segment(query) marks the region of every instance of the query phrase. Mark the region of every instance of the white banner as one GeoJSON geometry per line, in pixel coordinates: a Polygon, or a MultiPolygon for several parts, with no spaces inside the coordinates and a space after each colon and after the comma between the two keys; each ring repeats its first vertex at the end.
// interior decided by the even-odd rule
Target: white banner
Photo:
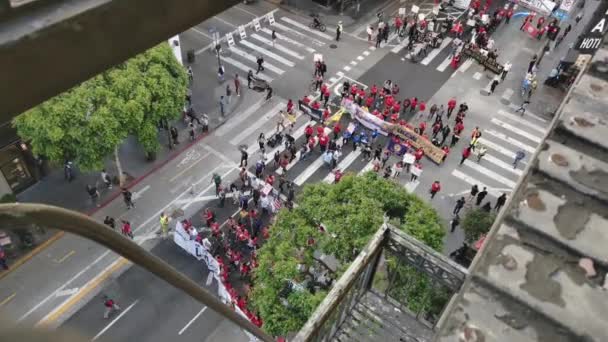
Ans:
{"type": "Polygon", "coordinates": [[[556,4],[555,2],[548,0],[519,0],[516,2],[522,6],[541,14],[545,15],[549,15],[552,11],[556,4]]]}

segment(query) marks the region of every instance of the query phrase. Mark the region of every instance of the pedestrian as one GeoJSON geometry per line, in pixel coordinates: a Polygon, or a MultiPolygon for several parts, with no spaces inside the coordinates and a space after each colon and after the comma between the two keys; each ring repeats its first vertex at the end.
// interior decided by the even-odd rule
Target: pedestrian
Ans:
{"type": "Polygon", "coordinates": [[[484,187],[482,191],[477,194],[476,201],[476,205],[478,206],[482,203],[483,199],[487,196],[488,192],[486,187],[484,187]]]}
{"type": "Polygon", "coordinates": [[[415,163],[411,169],[411,175],[410,182],[413,182],[417,180],[420,176],[422,172],[422,167],[421,163],[417,162],[418,163],[415,163]]]}
{"type": "Polygon", "coordinates": [[[529,63],[529,65],[527,71],[529,73],[531,73],[538,59],[538,56],[535,54],[532,59],[529,63]]]}
{"type": "Polygon", "coordinates": [[[575,20],[575,25],[577,25],[579,23],[583,16],[584,12],[582,10],[576,15],[575,20]]]}
{"type": "Polygon", "coordinates": [[[490,86],[490,94],[493,94],[496,88],[499,83],[498,79],[494,78],[490,86]]]}
{"type": "Polygon", "coordinates": [[[525,152],[522,150],[518,150],[516,153],[513,164],[513,168],[516,169],[518,164],[525,156],[525,152]]]}
{"type": "Polygon", "coordinates": [[[132,231],[131,225],[129,221],[123,220],[122,221],[123,225],[122,226],[121,231],[123,235],[127,236],[132,239],[134,238],[132,231]]]}
{"type": "Polygon", "coordinates": [[[106,225],[114,230],[116,227],[116,223],[114,218],[107,216],[106,216],[104,220],[104,224],[106,225]]]}
{"type": "Polygon", "coordinates": [[[336,29],[336,41],[339,41],[340,39],[341,34],[343,29],[342,22],[343,21],[339,21],[337,26],[336,29]]]}
{"type": "Polygon", "coordinates": [[[195,127],[192,121],[188,125],[190,140],[193,141],[195,140],[195,127]]]}
{"type": "Polygon", "coordinates": [[[276,32],[273,28],[271,35],[272,42],[272,46],[273,48],[275,47],[275,43],[277,38],[276,32]]]}
{"type": "Polygon", "coordinates": [[[530,103],[529,99],[527,99],[523,101],[523,102],[520,106],[515,112],[521,112],[521,116],[523,116],[525,113],[527,107],[530,103]]]}
{"type": "Polygon", "coordinates": [[[166,238],[168,235],[169,217],[163,212],[161,212],[159,220],[160,225],[161,229],[161,236],[162,238],[166,238]]]}
{"type": "Polygon", "coordinates": [[[460,166],[461,165],[467,160],[471,153],[471,147],[469,146],[465,148],[462,153],[462,158],[460,162],[460,166]]]}
{"type": "Polygon", "coordinates": [[[562,39],[566,37],[566,35],[570,32],[572,27],[570,23],[565,29],[563,33],[562,39]]]}
{"type": "Polygon", "coordinates": [[[219,105],[220,109],[220,113],[222,117],[225,115],[224,102],[224,96],[222,95],[220,96],[219,105]]]}
{"type": "Polygon", "coordinates": [[[225,69],[223,65],[220,65],[218,68],[218,78],[220,82],[224,82],[225,78],[225,69]]]}
{"type": "Polygon", "coordinates": [[[111,178],[104,168],[103,170],[102,168],[101,175],[102,180],[105,184],[107,189],[112,189],[112,183],[111,178]]]}
{"type": "Polygon", "coordinates": [[[403,170],[403,162],[401,161],[397,161],[399,162],[395,163],[393,169],[394,169],[394,173],[393,178],[397,179],[399,177],[403,170]]]}
{"type": "Polygon", "coordinates": [[[240,167],[247,167],[248,159],[248,154],[246,150],[244,149],[242,149],[241,152],[240,167]]]}
{"type": "Polygon", "coordinates": [[[326,61],[321,61],[320,66],[320,72],[322,77],[324,77],[326,72],[327,72],[327,66],[325,62],[326,61]]]}
{"type": "Polygon", "coordinates": [[[460,138],[460,134],[456,131],[454,131],[452,137],[451,144],[450,142],[450,147],[454,147],[458,142],[460,138]]]}
{"type": "Polygon", "coordinates": [[[437,180],[432,183],[430,191],[431,199],[433,199],[436,194],[441,190],[441,186],[439,181],[437,180]]]}
{"type": "Polygon", "coordinates": [[[0,246],[0,265],[4,270],[8,270],[9,268],[7,264],[7,259],[6,254],[4,250],[4,247],[0,246]]]}
{"type": "Polygon", "coordinates": [[[258,65],[256,73],[257,74],[261,71],[265,70],[263,65],[264,61],[263,57],[261,56],[259,56],[256,61],[257,65],[258,65]]]}
{"type": "Polygon", "coordinates": [[[120,308],[115,301],[106,295],[104,295],[103,300],[104,305],[105,309],[104,314],[104,319],[108,319],[113,311],[120,311],[120,308]]]}
{"type": "Polygon", "coordinates": [[[501,81],[504,81],[508,73],[512,67],[512,62],[511,64],[508,60],[503,66],[503,70],[501,74],[501,81]]]}
{"type": "Polygon", "coordinates": [[[470,197],[473,198],[476,196],[479,191],[478,186],[477,184],[476,184],[472,186],[470,193],[470,197]]]}
{"type": "Polygon", "coordinates": [[[460,224],[460,218],[458,214],[456,214],[451,221],[450,224],[451,227],[450,232],[453,233],[458,225],[460,224]]]}
{"type": "Polygon", "coordinates": [[[221,177],[219,174],[215,173],[213,173],[212,177],[212,181],[215,185],[215,189],[216,195],[217,197],[219,194],[219,190],[221,183],[221,177]]]}
{"type": "Polygon", "coordinates": [[[455,98],[451,98],[448,102],[447,107],[448,105],[447,114],[447,118],[451,118],[450,117],[453,111],[456,106],[456,100],[455,98]]]}
{"type": "Polygon", "coordinates": [[[172,138],[172,146],[179,144],[179,133],[176,127],[172,126],[170,129],[170,134],[172,138]]]}
{"type": "Polygon", "coordinates": [[[484,157],[487,152],[487,148],[483,145],[481,145],[477,150],[477,162],[480,163],[481,159],[484,157]]]}
{"type": "Polygon", "coordinates": [[[449,125],[446,124],[443,128],[442,131],[442,139],[440,143],[440,145],[444,145],[445,141],[449,136],[450,132],[451,134],[451,130],[449,126],[449,125]]]}
{"type": "Polygon", "coordinates": [[[507,197],[506,193],[503,193],[502,195],[498,197],[495,205],[494,208],[498,213],[502,207],[506,203],[507,197]]]}
{"type": "Polygon", "coordinates": [[[237,74],[235,74],[234,78],[234,82],[235,92],[237,96],[240,96],[240,82],[239,75],[237,74]]]}
{"type": "Polygon", "coordinates": [[[231,90],[229,83],[226,87],[226,103],[230,105],[232,93],[232,88],[231,90]]]}
{"type": "Polygon", "coordinates": [[[193,71],[191,66],[189,66],[187,70],[188,75],[190,83],[191,82],[193,82],[193,71]]]}
{"type": "Polygon", "coordinates": [[[127,207],[127,209],[135,208],[135,205],[133,201],[132,200],[132,193],[127,189],[122,187],[121,192],[123,196],[123,199],[127,207]]]}
{"type": "Polygon", "coordinates": [[[267,94],[265,100],[267,101],[271,99],[272,97],[273,92],[273,88],[269,86],[267,86],[266,91],[267,89],[267,94]]]}
{"type": "Polygon", "coordinates": [[[374,30],[374,28],[370,25],[369,24],[366,30],[368,38],[368,42],[371,42],[372,37],[374,30]]]}
{"type": "Polygon", "coordinates": [[[454,208],[453,213],[455,215],[457,215],[464,206],[466,202],[464,197],[460,197],[462,198],[458,199],[454,208]]]}
{"type": "Polygon", "coordinates": [[[379,32],[376,36],[376,42],[375,46],[376,48],[380,48],[382,39],[382,35],[379,30],[379,32]]]}
{"type": "Polygon", "coordinates": [[[248,88],[251,89],[251,84],[253,80],[253,71],[251,70],[250,69],[247,76],[248,88]]]}

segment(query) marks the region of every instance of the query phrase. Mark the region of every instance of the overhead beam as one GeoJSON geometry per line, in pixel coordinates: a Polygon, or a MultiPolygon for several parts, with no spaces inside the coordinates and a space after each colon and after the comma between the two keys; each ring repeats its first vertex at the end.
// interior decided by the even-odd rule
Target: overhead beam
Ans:
{"type": "MultiPolygon", "coordinates": [[[[0,9],[0,124],[5,123],[24,111],[157,44],[235,5],[240,0],[203,1],[198,0],[39,0],[23,6],[0,9]]],[[[8,0],[0,0],[0,4],[6,5],[8,0]]]]}

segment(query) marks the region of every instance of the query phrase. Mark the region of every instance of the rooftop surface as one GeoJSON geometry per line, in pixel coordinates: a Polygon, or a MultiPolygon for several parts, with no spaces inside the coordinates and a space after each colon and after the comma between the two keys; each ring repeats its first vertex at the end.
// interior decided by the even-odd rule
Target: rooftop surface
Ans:
{"type": "Polygon", "coordinates": [[[554,129],[549,133],[539,154],[514,194],[509,206],[498,219],[486,244],[471,269],[471,275],[450,307],[437,338],[440,342],[525,341],[608,341],[608,277],[608,116],[608,48],[605,43],[595,55],[585,73],[574,86],[561,109],[557,113],[554,129]]]}

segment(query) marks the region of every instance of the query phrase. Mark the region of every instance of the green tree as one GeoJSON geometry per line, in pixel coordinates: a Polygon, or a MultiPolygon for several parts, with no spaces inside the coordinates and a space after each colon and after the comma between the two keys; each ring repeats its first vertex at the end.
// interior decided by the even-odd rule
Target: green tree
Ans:
{"type": "MultiPolygon", "coordinates": [[[[331,280],[336,280],[354,259],[381,225],[386,214],[402,229],[436,249],[440,250],[445,232],[435,211],[416,196],[408,193],[405,189],[370,172],[362,176],[344,176],[338,184],[321,183],[306,185],[297,200],[298,206],[291,211],[281,210],[270,228],[270,237],[258,252],[259,267],[254,271],[253,290],[250,297],[251,303],[264,319],[264,329],[274,335],[282,335],[299,330],[330,290],[331,280]],[[337,266],[320,259],[320,254],[331,256],[337,260],[337,266]],[[326,232],[320,229],[321,224],[326,232]]],[[[424,294],[412,292],[412,296],[429,297],[424,294]]]]}
{"type": "Polygon", "coordinates": [[[469,243],[473,243],[477,241],[482,235],[488,233],[497,215],[485,211],[480,209],[473,209],[466,214],[462,222],[462,227],[465,233],[465,240],[469,243]]]}
{"type": "Polygon", "coordinates": [[[105,158],[114,153],[119,174],[122,173],[117,149],[127,136],[135,135],[147,153],[156,152],[159,147],[157,125],[162,120],[168,121],[177,118],[182,109],[188,82],[186,72],[174,57],[168,44],[164,43],[102,73],[24,113],[14,119],[13,124],[21,138],[30,144],[35,154],[42,155],[55,162],[61,163],[67,159],[72,160],[84,171],[91,171],[103,168],[105,158]]]}

